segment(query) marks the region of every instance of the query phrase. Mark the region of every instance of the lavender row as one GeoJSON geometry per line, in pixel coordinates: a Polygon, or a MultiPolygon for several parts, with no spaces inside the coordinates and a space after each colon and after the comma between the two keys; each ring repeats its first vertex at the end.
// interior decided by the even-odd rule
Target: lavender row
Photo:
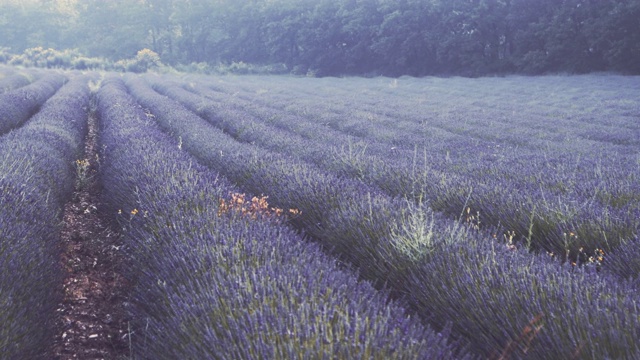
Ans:
{"type": "Polygon", "coordinates": [[[342,270],[316,246],[306,242],[285,226],[266,219],[249,219],[237,213],[220,214],[218,205],[228,192],[237,192],[213,172],[200,166],[148,122],[148,115],[129,98],[119,80],[110,80],[103,85],[99,93],[99,110],[104,148],[102,174],[110,211],[120,207],[126,214],[126,242],[131,255],[131,280],[138,285],[133,289],[134,314],[140,327],[135,330],[134,343],[137,354],[144,358],[445,358],[453,358],[454,348],[446,343],[446,338],[426,329],[366,283],[358,283],[355,276],[342,270]]]}
{"type": "Polygon", "coordinates": [[[0,74],[5,75],[10,75],[15,73],[16,71],[17,70],[13,67],[9,67],[4,65],[0,65],[0,74]]]}
{"type": "Polygon", "coordinates": [[[636,237],[625,242],[613,251],[607,255],[604,270],[620,278],[625,279],[633,283],[637,284],[638,289],[640,289],[640,237],[636,235],[636,237]]]}
{"type": "Polygon", "coordinates": [[[25,86],[31,83],[30,79],[26,75],[22,74],[12,74],[4,77],[0,77],[0,94],[25,86]]]}
{"type": "MultiPolygon", "coordinates": [[[[567,248],[575,255],[580,247],[593,250],[597,247],[611,249],[620,241],[637,233],[639,209],[637,171],[634,171],[634,158],[609,151],[606,155],[580,154],[572,149],[542,156],[538,149],[516,152],[522,154],[514,157],[512,147],[486,144],[470,146],[469,136],[440,138],[433,144],[433,136],[422,137],[429,140],[429,150],[417,154],[400,150],[375,152],[376,143],[362,143],[360,160],[351,154],[357,174],[393,194],[416,194],[429,198],[434,209],[458,216],[465,205],[471,206],[474,213],[480,212],[485,224],[493,225],[500,224],[529,241],[537,238],[544,248],[557,254],[566,252],[567,248]],[[461,162],[452,155],[442,163],[430,155],[449,148],[460,142],[459,148],[467,152],[468,163],[461,162]],[[483,155],[485,146],[492,149],[492,154],[483,155]],[[564,236],[571,233],[578,234],[578,240],[564,236]],[[541,171],[546,167],[553,167],[554,171],[541,171]],[[415,180],[407,180],[409,172],[415,180]]],[[[300,129],[300,123],[320,112],[309,108],[306,115],[294,120],[286,120],[293,128],[300,129]]],[[[270,122],[279,115],[263,112],[262,118],[270,122]]],[[[241,95],[227,96],[226,104],[236,102],[241,95]]],[[[254,91],[252,104],[259,103],[264,96],[257,96],[254,91]]],[[[392,107],[397,101],[391,100],[377,110],[392,107]]],[[[290,94],[288,103],[299,101],[301,97],[290,94]]],[[[369,126],[371,130],[379,129],[390,130],[376,125],[369,126]]],[[[211,92],[202,92],[201,88],[197,91],[211,97],[211,92]]],[[[324,96],[335,97],[335,94],[319,93],[324,96]]],[[[411,110],[399,111],[399,117],[411,110]]],[[[332,102],[320,101],[319,106],[332,102]]],[[[421,135],[419,128],[413,132],[421,135]]],[[[375,123],[371,117],[367,123],[375,123]]],[[[322,137],[323,131],[315,131],[322,137]]],[[[406,105],[406,109],[416,108],[406,105]]],[[[337,138],[333,133],[331,139],[337,138]]]]}
{"type": "MultiPolygon", "coordinates": [[[[430,153],[447,152],[441,156],[450,167],[438,167],[451,177],[456,167],[482,176],[521,181],[518,177],[535,179],[536,183],[560,190],[555,194],[547,190],[546,198],[558,197],[556,209],[583,213],[574,217],[585,220],[590,217],[616,219],[619,224],[627,223],[626,231],[614,231],[612,224],[601,221],[607,231],[586,226],[578,233],[575,225],[555,229],[558,242],[575,242],[572,251],[585,244],[583,235],[596,234],[596,245],[603,247],[601,236],[608,246],[622,241],[622,245],[606,255],[603,271],[639,281],[640,265],[636,259],[640,246],[638,239],[621,240],[637,232],[638,211],[625,205],[630,203],[637,209],[637,161],[629,141],[616,139],[633,139],[638,127],[636,121],[625,121],[640,113],[637,102],[631,96],[640,84],[635,77],[572,77],[570,82],[562,78],[533,78],[487,79],[477,80],[459,79],[465,86],[451,103],[451,79],[408,80],[400,79],[400,83],[414,85],[396,87],[397,82],[376,84],[377,91],[370,91],[373,80],[359,80],[367,83],[339,91],[355,81],[346,81],[336,87],[336,79],[314,87],[315,80],[307,80],[304,86],[295,87],[289,79],[272,87],[277,78],[269,78],[269,85],[259,80],[241,78],[231,83],[218,80],[209,84],[212,89],[250,100],[254,109],[258,103],[300,114],[300,118],[325,115],[319,108],[341,102],[357,108],[366,107],[380,116],[394,116],[416,110],[412,118],[425,122],[425,131],[415,130],[431,143],[444,137],[446,141],[430,147],[430,153]],[[486,123],[471,127],[470,120],[479,115],[506,122],[514,133],[530,124],[532,129],[541,128],[537,135],[552,134],[562,141],[543,151],[534,147],[529,151],[521,151],[528,138],[519,136],[516,147],[498,143],[493,143],[494,157],[515,159],[497,161],[506,172],[487,171],[486,164],[492,157],[480,157],[467,142],[458,147],[462,151],[456,159],[454,135],[456,124],[467,127],[468,131],[459,133],[472,138],[477,129],[487,128],[490,134],[505,134],[486,123]],[[554,98],[537,99],[537,106],[528,106],[525,112],[513,107],[531,101],[532,87],[558,92],[554,98]],[[583,199],[594,198],[595,206],[566,202],[567,192],[573,192],[583,199]],[[514,121],[490,111],[497,108],[517,118],[526,113],[528,117],[513,127],[514,121]],[[573,101],[584,107],[577,112],[562,98],[561,93],[574,93],[573,101]],[[522,81],[531,86],[513,96],[513,84],[522,81]],[[359,94],[364,91],[375,102],[366,104],[367,97],[352,99],[351,94],[359,94]],[[452,129],[450,136],[431,125],[442,117],[440,128],[452,129]],[[375,103],[384,91],[384,106],[375,103]],[[468,158],[469,163],[461,166],[460,159],[468,158]],[[610,81],[620,82],[619,87],[612,87],[610,81]],[[548,106],[548,99],[556,102],[552,108],[548,106]],[[237,89],[244,85],[244,94],[237,89]],[[548,167],[555,171],[541,171],[548,167]],[[492,81],[491,87],[483,86],[492,81]]],[[[531,229],[532,217],[539,216],[540,206],[552,208],[544,197],[538,204],[529,202],[528,212],[521,207],[522,203],[510,198],[511,208],[500,206],[500,220],[511,219],[511,223],[502,222],[522,234],[544,232],[544,222],[531,229]],[[520,226],[514,225],[514,213],[519,217],[520,226]]],[[[454,204],[451,214],[456,215],[463,204],[467,204],[468,190],[478,193],[477,182],[455,188],[465,188],[454,202],[445,198],[443,204],[454,204]]],[[[500,182],[495,194],[531,192],[521,187],[509,187],[500,182]]],[[[489,196],[485,208],[495,208],[495,198],[489,196]]],[[[429,162],[434,164],[443,163],[431,155],[429,162]]],[[[300,129],[301,119],[291,126],[300,129]]],[[[488,214],[480,213],[483,225],[488,214]]],[[[388,132],[376,132],[387,137],[388,132]]],[[[526,132],[530,139],[538,138],[526,132]]],[[[402,137],[403,142],[414,137],[402,137]]]]}
{"type": "MultiPolygon", "coordinates": [[[[640,110],[633,94],[640,89],[639,77],[609,76],[548,77],[535,78],[517,77],[486,79],[440,79],[436,78],[418,79],[357,79],[320,81],[315,79],[284,80],[276,77],[269,79],[268,85],[260,78],[239,78],[232,82],[212,82],[214,88],[254,100],[269,98],[271,105],[298,111],[305,111],[311,116],[325,116],[337,127],[354,120],[365,134],[375,135],[368,123],[395,120],[395,127],[413,126],[412,130],[421,133],[425,130],[442,127],[456,133],[493,139],[503,143],[510,136],[516,136],[515,141],[522,148],[528,144],[538,147],[541,141],[551,140],[551,145],[575,146],[576,142],[562,143],[561,139],[576,133],[586,140],[584,130],[593,129],[598,133],[624,135],[633,142],[633,137],[629,130],[639,130],[633,119],[640,110]],[[528,138],[520,136],[523,130],[528,133],[535,129],[536,135],[528,138]],[[577,105],[568,108],[568,100],[577,105]]],[[[405,143],[407,139],[398,139],[405,143]]]]}
{"type": "Polygon", "coordinates": [[[388,284],[398,293],[405,294],[407,302],[424,318],[439,325],[452,321],[455,333],[470,340],[474,351],[484,357],[499,356],[503,353],[525,357],[523,350],[533,358],[555,358],[570,357],[573,353],[578,358],[631,358],[639,354],[635,339],[640,333],[638,322],[637,291],[612,279],[596,276],[595,265],[578,268],[562,267],[547,256],[533,257],[528,253],[479,236],[460,224],[444,221],[427,208],[403,203],[373,191],[367,191],[363,184],[346,179],[339,179],[294,159],[273,154],[251,145],[238,143],[173,101],[154,92],[139,79],[130,79],[128,83],[130,89],[143,105],[149,108],[163,128],[178,138],[182,147],[244,188],[267,194],[279,205],[300,208],[304,214],[298,225],[346,259],[357,265],[362,275],[388,284]],[[598,317],[599,328],[591,327],[593,315],[598,317]]]}
{"type": "MultiPolygon", "coordinates": [[[[239,142],[255,144],[270,151],[287,154],[324,168],[331,168],[332,172],[349,175],[360,172],[351,163],[332,157],[336,144],[347,143],[348,137],[338,133],[324,132],[320,129],[302,129],[296,126],[295,122],[276,123],[264,121],[258,116],[247,110],[249,102],[229,101],[227,94],[217,97],[213,93],[198,89],[209,96],[200,96],[184,89],[179,84],[147,77],[155,90],[179,102],[190,110],[231,136],[239,142]],[[330,139],[331,143],[319,140],[320,135],[323,139],[330,139]]],[[[268,114],[262,113],[263,118],[271,118],[268,114]]]]}
{"type": "MultiPolygon", "coordinates": [[[[434,323],[439,325],[455,318],[454,330],[469,338],[477,352],[491,358],[559,359],[563,358],[586,359],[634,359],[640,357],[640,344],[636,341],[640,335],[640,281],[625,281],[598,274],[593,266],[575,267],[568,264],[549,263],[546,256],[532,259],[531,254],[485,240],[470,239],[467,243],[452,244],[442,251],[430,254],[421,265],[412,270],[404,282],[410,302],[430,312],[434,323]]],[[[635,255],[639,254],[636,240],[635,255]]]]}
{"type": "MultiPolygon", "coordinates": [[[[598,248],[608,251],[616,248],[603,266],[615,269],[628,267],[615,253],[625,253],[615,247],[620,243],[632,239],[638,231],[639,207],[637,170],[633,167],[633,155],[619,154],[611,149],[594,159],[592,154],[565,154],[578,151],[570,148],[563,153],[540,156],[538,148],[523,152],[512,161],[492,161],[500,166],[491,167],[491,157],[477,156],[470,146],[464,145],[475,164],[451,163],[451,170],[460,168],[474,176],[464,176],[439,165],[425,152],[424,160],[436,166],[428,169],[417,164],[410,154],[403,157],[401,151],[396,150],[394,159],[384,163],[369,155],[357,171],[365,181],[371,182],[393,194],[401,193],[422,195],[426,193],[432,207],[460,217],[460,209],[466,206],[475,210],[465,218],[486,226],[499,224],[520,238],[551,251],[564,260],[568,252],[573,259],[580,257],[583,262],[598,248]],[[553,172],[538,172],[546,165],[554,168],[553,172]],[[500,181],[485,181],[492,176],[500,181]]],[[[513,149],[499,144],[492,147],[498,150],[493,156],[505,158],[513,149]]],[[[597,93],[610,96],[601,102],[611,103],[616,101],[615,94],[611,95],[610,85],[603,87],[597,93]]],[[[255,109],[261,98],[247,91],[247,98],[253,99],[250,109],[255,109]]],[[[279,115],[263,111],[261,117],[270,122],[279,115]]],[[[298,130],[303,126],[304,118],[297,121],[285,120],[298,130]]],[[[445,148],[454,138],[446,138],[437,146],[429,146],[436,151],[438,146],[445,148]]],[[[392,98],[386,104],[398,113],[406,112],[392,106],[398,102],[392,98]]],[[[198,88],[198,93],[210,97],[212,93],[198,88]]],[[[419,95],[408,92],[403,93],[408,99],[419,95]]],[[[375,147],[365,142],[367,153],[375,147]]],[[[624,276],[627,271],[613,271],[624,276]]],[[[564,119],[560,123],[566,127],[568,122],[564,119]]],[[[289,95],[289,100],[301,97],[289,95]]],[[[557,128],[547,124],[553,132],[557,128]]],[[[610,132],[610,125],[602,132],[610,132]]],[[[385,153],[374,153],[383,158],[385,153]]],[[[219,85],[213,85],[217,90],[221,90],[219,85]]],[[[460,100],[466,101],[467,93],[460,100]]],[[[293,92],[302,90],[294,87],[293,92]]],[[[321,137],[323,131],[316,131],[321,137]]],[[[424,157],[418,156],[418,163],[424,157]]]]}
{"type": "Polygon", "coordinates": [[[407,196],[424,197],[424,192],[428,193],[432,204],[447,203],[444,199],[436,198],[445,188],[443,182],[451,183],[450,175],[421,164],[422,156],[383,144],[365,142],[356,138],[279,110],[274,110],[266,106],[255,105],[261,101],[240,100],[234,95],[209,90],[204,86],[191,82],[182,89],[167,81],[152,79],[154,88],[178,101],[239,141],[253,143],[273,151],[291,155],[318,166],[339,176],[355,178],[380,189],[392,196],[407,196]],[[185,88],[195,93],[185,92],[185,88]],[[389,161],[389,157],[393,157],[393,161],[389,161]]]}
{"type": "Polygon", "coordinates": [[[153,113],[163,130],[172,134],[182,146],[200,161],[220,173],[246,191],[256,194],[265,194],[280,208],[296,208],[302,210],[302,215],[294,220],[295,225],[303,228],[309,234],[323,240],[327,246],[358,266],[363,276],[371,280],[382,279],[388,275],[389,260],[385,257],[392,245],[385,238],[387,223],[402,218],[399,211],[405,203],[401,200],[392,198],[358,181],[337,176],[290,156],[267,151],[255,145],[237,142],[221,130],[189,111],[178,103],[157,93],[142,78],[130,77],[126,80],[130,91],[139,102],[153,113]]]}
{"type": "MultiPolygon", "coordinates": [[[[575,155],[565,170],[561,168],[535,181],[575,182],[579,185],[585,178],[580,176],[594,177],[592,163],[600,162],[598,170],[607,172],[607,166],[618,167],[617,160],[632,164],[637,160],[624,154],[625,146],[599,146],[597,151],[592,151],[598,142],[570,138],[571,132],[592,128],[587,117],[594,114],[586,111],[565,111],[559,115],[553,113],[562,109],[535,114],[546,107],[528,107],[526,113],[530,118],[520,118],[521,111],[513,107],[519,101],[526,102],[532,95],[528,93],[521,94],[520,98],[510,99],[514,90],[521,89],[508,79],[492,80],[448,80],[447,84],[463,82],[464,90],[455,91],[455,85],[438,85],[437,79],[414,80],[414,87],[404,86],[391,89],[372,80],[348,81],[329,87],[308,80],[303,84],[311,89],[305,89],[298,82],[290,80],[267,91],[260,88],[277,82],[277,77],[266,84],[264,80],[251,78],[245,83],[251,83],[254,91],[237,92],[242,85],[225,84],[224,91],[236,98],[241,97],[253,103],[267,103],[271,106],[300,115],[299,121],[312,120],[326,124],[328,108],[337,103],[343,106],[336,110],[335,121],[358,121],[371,136],[361,135],[373,142],[388,142],[389,133],[410,125],[390,144],[399,147],[408,144],[409,148],[426,146],[431,154],[430,163],[434,166],[449,166],[448,173],[458,168],[463,171],[490,166],[489,159],[503,166],[491,170],[508,169],[503,175],[513,179],[522,169],[518,164],[526,164],[537,169],[567,160],[566,154],[575,155]],[[432,133],[439,126],[466,129],[461,131],[432,133]],[[507,134],[514,134],[514,147],[503,137],[507,134]],[[486,88],[468,88],[475,84],[487,84],[486,88]],[[532,134],[526,127],[535,127],[540,133],[532,134]],[[499,138],[495,139],[482,139],[484,133],[499,138]],[[543,161],[530,161],[539,157],[545,152],[543,161]],[[589,171],[574,171],[576,165],[589,171]],[[417,134],[420,142],[410,142],[417,134]],[[554,154],[564,155],[555,162],[554,154]],[[591,159],[582,165],[580,159],[591,159]],[[508,99],[500,102],[498,96],[508,99]],[[385,122],[380,122],[382,118],[390,118],[385,122]],[[378,104],[384,98],[384,106],[378,104]]],[[[613,87],[597,89],[597,95],[610,96],[599,101],[602,105],[620,103],[620,107],[613,107],[606,123],[592,131],[603,134],[609,134],[621,131],[632,137],[639,130],[635,121],[622,127],[623,119],[638,113],[638,106],[623,88],[612,94],[613,87]],[[628,97],[620,99],[611,98],[619,95],[628,97]]],[[[540,84],[551,90],[568,91],[573,89],[556,88],[549,84],[540,84]]],[[[622,84],[633,91],[633,79],[622,84]]],[[[221,90],[220,82],[211,81],[212,87],[221,90]]]]}
{"type": "Polygon", "coordinates": [[[0,135],[4,134],[14,128],[19,126],[37,111],[67,80],[64,75],[56,73],[51,73],[43,77],[32,84],[0,95],[0,135]]]}
{"type": "Polygon", "coordinates": [[[38,358],[47,350],[53,338],[53,327],[56,308],[61,298],[62,270],[59,264],[59,228],[64,204],[69,200],[74,187],[76,172],[73,165],[80,153],[86,128],[89,91],[86,78],[75,78],[45,103],[40,111],[24,126],[4,136],[0,142],[0,263],[0,352],[3,358],[12,359],[38,358]]]}
{"type": "MultiPolygon", "coordinates": [[[[440,126],[460,129],[461,137],[455,134],[437,133],[436,138],[445,137],[449,143],[455,137],[469,140],[458,149],[454,146],[431,149],[444,158],[449,151],[451,162],[473,161],[478,157],[470,155],[467,150],[472,141],[488,145],[510,145],[504,137],[510,134],[517,136],[513,141],[520,151],[512,152],[499,152],[494,154],[518,160],[526,159],[529,155],[520,153],[528,142],[537,151],[547,147],[550,156],[559,152],[584,153],[594,142],[567,137],[576,132],[590,128],[589,118],[598,118],[596,111],[611,112],[595,131],[606,135],[623,130],[630,136],[639,128],[634,122],[627,124],[634,127],[619,126],[628,118],[639,112],[638,105],[630,94],[640,86],[636,80],[614,77],[605,79],[616,81],[624,80],[620,89],[613,86],[597,88],[594,94],[581,89],[575,94],[580,97],[589,97],[588,103],[584,103],[588,109],[583,110],[568,108],[562,98],[562,92],[576,91],[564,85],[553,85],[562,82],[562,78],[547,77],[541,81],[539,93],[543,93],[544,99],[535,99],[536,91],[517,83],[531,84],[533,79],[521,79],[443,80],[433,79],[400,81],[414,85],[391,88],[370,80],[348,81],[330,87],[324,88],[312,82],[303,83],[314,93],[307,96],[294,96],[303,89],[293,81],[279,86],[288,88],[271,97],[268,91],[259,97],[253,90],[253,102],[268,101],[271,106],[281,106],[293,111],[299,103],[306,104],[300,111],[305,111],[305,116],[321,119],[326,113],[327,108],[337,103],[342,106],[335,110],[336,121],[353,121],[358,118],[366,133],[387,135],[389,131],[407,126],[414,126],[401,133],[402,137],[396,145],[408,144],[410,149],[415,145],[429,145],[434,139],[429,133],[440,126]],[[550,110],[547,103],[554,103],[547,96],[547,91],[555,91],[560,102],[550,110]],[[392,127],[384,126],[384,132],[377,131],[382,117],[395,121],[392,127]],[[514,106],[534,100],[537,101],[524,112],[514,106]],[[421,142],[415,143],[408,141],[413,133],[420,135],[421,142]],[[489,141],[481,138],[473,139],[478,135],[495,137],[489,141]],[[536,128],[539,133],[532,134],[527,128],[536,128]],[[366,110],[370,116],[359,115],[366,110]],[[513,94],[519,90],[522,94],[513,94]],[[379,104],[384,98],[384,105],[379,104]]],[[[604,145],[608,158],[612,151],[625,149],[624,147],[604,145]]],[[[266,84],[254,80],[254,89],[266,84]]],[[[226,91],[233,93],[237,92],[236,87],[229,87],[226,91]]],[[[594,87],[587,82],[575,86],[594,87]]],[[[475,152],[481,152],[481,148],[471,148],[475,152]]],[[[251,93],[247,92],[247,98],[251,99],[251,93]]]]}
{"type": "MultiPolygon", "coordinates": [[[[573,82],[551,77],[541,81],[539,93],[544,92],[545,101],[537,100],[529,89],[519,94],[512,94],[525,87],[516,85],[522,78],[439,81],[435,79],[401,81],[410,85],[393,88],[372,82],[348,81],[325,90],[312,83],[305,83],[312,91],[318,89],[309,99],[295,95],[300,89],[296,87],[279,96],[287,107],[295,107],[295,103],[317,101],[317,105],[304,107],[306,114],[300,119],[311,118],[318,121],[325,121],[323,108],[336,103],[344,104],[336,115],[336,121],[358,121],[364,132],[363,137],[374,142],[384,142],[391,132],[403,128],[393,146],[425,146],[431,156],[428,164],[445,172],[465,175],[479,173],[471,178],[481,182],[490,176],[499,179],[501,183],[512,182],[541,184],[548,197],[556,196],[582,198],[591,194],[598,194],[596,200],[608,205],[619,206],[624,197],[602,195],[612,183],[603,174],[617,172],[616,179],[632,184],[637,182],[637,155],[637,146],[609,144],[579,137],[578,132],[588,131],[602,135],[621,133],[632,139],[640,137],[640,129],[635,121],[625,121],[640,113],[640,105],[630,94],[640,87],[640,81],[618,77],[608,77],[604,79],[620,82],[621,89],[594,83],[597,77],[573,78],[573,82]],[[546,106],[546,91],[556,91],[556,97],[562,99],[563,92],[576,93],[571,101],[589,97],[588,102],[575,101],[588,109],[567,109],[565,100],[550,109],[546,106]],[[515,106],[535,99],[537,103],[523,112],[515,106]],[[568,87],[573,85],[594,88],[594,93],[568,87]],[[437,132],[438,127],[448,127],[451,133],[437,132]],[[410,141],[416,134],[421,139],[418,143],[410,141]],[[364,111],[369,113],[365,119],[360,113],[364,111]],[[604,121],[594,122],[602,116],[604,121]],[[384,98],[384,106],[378,104],[384,98]]],[[[279,101],[268,95],[256,96],[254,90],[252,102],[268,101],[270,106],[275,106],[279,101]]],[[[635,189],[624,186],[625,194],[632,194],[635,189]]],[[[226,90],[234,93],[235,86],[226,90]]],[[[535,82],[526,78],[526,84],[535,82]]]]}
{"type": "MultiPolygon", "coordinates": [[[[428,199],[432,208],[458,218],[465,207],[474,210],[464,216],[475,225],[502,227],[534,247],[556,254],[563,260],[568,256],[574,260],[580,255],[584,260],[598,249],[609,251],[636,233],[639,227],[640,208],[630,200],[626,206],[608,206],[593,199],[582,201],[573,200],[553,194],[540,193],[540,181],[526,185],[500,182],[482,182],[473,177],[453,175],[418,163],[431,161],[416,154],[404,156],[398,151],[390,151],[387,146],[352,141],[344,134],[326,133],[311,124],[304,129],[304,120],[289,119],[284,115],[259,109],[229,96],[219,95],[190,83],[190,88],[207,97],[200,97],[166,81],[152,79],[154,88],[180,102],[239,141],[256,144],[269,150],[291,155],[319,166],[327,171],[356,178],[381,189],[393,196],[409,196],[428,199]],[[387,154],[396,155],[393,161],[387,154]],[[292,130],[285,130],[289,123],[292,130]],[[271,126],[276,121],[279,125],[271,126]]],[[[607,189],[596,192],[603,199],[607,194],[636,194],[640,192],[628,187],[633,181],[617,183],[619,174],[608,173],[595,180],[581,182],[575,186],[587,194],[596,180],[601,187],[606,176],[607,189]]]]}
{"type": "Polygon", "coordinates": [[[0,80],[7,77],[14,75],[17,73],[16,69],[13,67],[8,67],[0,65],[0,80]]]}

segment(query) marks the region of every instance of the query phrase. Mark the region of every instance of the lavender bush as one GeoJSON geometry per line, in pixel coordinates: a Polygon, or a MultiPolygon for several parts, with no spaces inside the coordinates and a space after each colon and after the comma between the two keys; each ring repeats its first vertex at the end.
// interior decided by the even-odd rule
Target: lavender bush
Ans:
{"type": "Polygon", "coordinates": [[[637,281],[640,280],[640,238],[636,237],[627,241],[610,253],[606,255],[606,261],[603,265],[604,270],[617,276],[624,279],[629,279],[637,281]]]}
{"type": "Polygon", "coordinates": [[[637,287],[596,273],[595,266],[574,267],[568,264],[561,265],[544,255],[539,258],[532,257],[528,252],[497,244],[487,239],[469,238],[466,243],[455,243],[434,251],[412,270],[404,283],[412,303],[430,313],[435,323],[454,322],[454,331],[461,333],[471,341],[474,352],[485,357],[497,358],[502,355],[512,358],[545,359],[549,358],[604,359],[632,359],[640,356],[640,347],[637,341],[640,331],[637,287]]]}
{"type": "MultiPolygon", "coordinates": [[[[233,83],[219,80],[206,83],[201,80],[183,84],[184,88],[203,96],[198,98],[162,80],[153,78],[154,87],[177,100],[240,140],[302,158],[333,172],[356,178],[381,189],[393,196],[409,196],[415,199],[427,198],[434,209],[458,218],[465,207],[480,215],[484,227],[502,227],[504,232],[516,233],[516,239],[537,250],[563,255],[558,258],[576,260],[577,253],[592,254],[598,249],[611,250],[638,231],[640,210],[636,157],[633,151],[633,134],[638,132],[637,125],[623,119],[637,112],[632,99],[615,99],[607,87],[595,82],[593,77],[576,77],[579,86],[591,86],[605,98],[589,99],[606,105],[619,104],[615,124],[600,121],[585,109],[577,115],[559,107],[545,111],[527,111],[527,118],[513,120],[514,114],[521,114],[512,106],[518,98],[528,101],[529,93],[517,93],[519,77],[480,82],[467,79],[445,82],[434,79],[418,81],[400,80],[410,85],[384,84],[370,80],[284,80],[271,76],[268,83],[260,78],[241,78],[233,83]],[[487,99],[495,99],[506,91],[514,98],[501,102],[494,111],[487,99]],[[626,137],[624,141],[593,141],[602,136],[626,137]],[[426,114],[423,107],[414,105],[415,98],[430,105],[426,114]],[[455,82],[464,83],[465,89],[455,89],[455,82]],[[494,88],[483,88],[490,83],[494,88]]],[[[541,80],[525,79],[544,90],[575,91],[546,83],[555,79],[541,80]]],[[[634,81],[612,76],[631,92],[639,86],[634,81]]]]}
{"type": "Polygon", "coordinates": [[[68,79],[62,74],[53,73],[43,77],[30,85],[5,93],[0,94],[0,136],[13,128],[18,127],[38,110],[40,106],[58,90],[64,83],[68,79]]]}
{"type": "Polygon", "coordinates": [[[5,77],[0,77],[0,94],[28,85],[31,82],[29,78],[23,74],[12,74],[5,77]]]}
{"type": "Polygon", "coordinates": [[[308,234],[322,240],[325,246],[349,261],[356,264],[365,278],[381,283],[387,282],[389,264],[395,261],[390,242],[385,238],[388,234],[388,224],[399,220],[402,216],[399,211],[403,203],[400,199],[394,199],[358,181],[341,178],[332,173],[322,171],[314,166],[291,157],[267,151],[256,146],[237,142],[217,128],[212,126],[177,103],[155,92],[141,78],[129,77],[127,84],[134,97],[144,106],[150,109],[154,117],[165,131],[172,133],[181,141],[184,149],[191,153],[198,159],[247,191],[258,194],[266,194],[279,207],[301,209],[302,215],[293,221],[308,234]]]}
{"type": "Polygon", "coordinates": [[[446,334],[439,335],[407,316],[403,310],[365,282],[358,282],[353,274],[342,270],[315,245],[307,243],[287,227],[267,219],[250,219],[237,212],[220,213],[219,203],[228,193],[237,191],[214,172],[198,164],[179,147],[189,143],[171,140],[156,129],[153,120],[156,114],[147,113],[126,94],[124,86],[117,79],[111,79],[102,86],[98,96],[98,108],[102,123],[102,139],[104,146],[102,174],[108,211],[119,214],[131,258],[134,308],[133,313],[138,322],[132,337],[135,355],[144,358],[380,358],[440,358],[465,357],[459,345],[449,345],[446,334]]]}
{"type": "Polygon", "coordinates": [[[0,138],[0,261],[0,352],[3,358],[12,359],[38,358],[47,350],[53,337],[53,321],[56,308],[61,297],[62,270],[59,266],[58,234],[63,205],[70,197],[74,186],[75,174],[72,164],[80,154],[83,137],[86,131],[87,113],[89,94],[86,78],[80,77],[73,79],[43,105],[41,110],[22,127],[0,138]]]}
{"type": "MultiPolygon", "coordinates": [[[[358,266],[363,276],[391,283],[396,291],[406,294],[410,305],[424,317],[441,325],[448,320],[453,321],[456,332],[471,340],[474,350],[483,356],[500,356],[502,352],[521,357],[633,358],[638,352],[635,342],[638,332],[637,294],[623,284],[598,275],[595,264],[578,268],[568,264],[563,267],[554,259],[546,254],[535,256],[517,249],[516,245],[496,241],[485,233],[476,234],[458,223],[449,223],[426,208],[404,207],[401,201],[389,197],[350,179],[341,179],[294,158],[275,154],[253,145],[239,144],[174,102],[153,92],[142,80],[132,78],[127,82],[133,94],[149,109],[164,128],[180,138],[185,149],[247,189],[268,194],[280,204],[299,207],[306,215],[298,223],[306,232],[316,237],[346,259],[358,266]],[[591,330],[589,320],[603,308],[609,309],[597,318],[603,329],[591,330]],[[496,319],[494,304],[504,308],[504,318],[496,319]],[[611,330],[620,328],[622,320],[625,331],[611,335],[611,330]]],[[[467,192],[460,192],[457,196],[469,198],[467,192]]]]}
{"type": "MultiPolygon", "coordinates": [[[[629,95],[639,88],[637,79],[612,76],[472,79],[300,79],[280,77],[201,78],[147,75],[125,76],[126,84],[111,75],[98,94],[102,146],[100,179],[104,186],[104,213],[123,229],[128,257],[127,277],[131,284],[131,357],[145,358],[451,358],[475,356],[483,358],[638,358],[640,330],[638,307],[638,226],[640,217],[638,100],[629,95]],[[259,195],[246,204],[264,204],[265,213],[246,212],[244,193],[259,195]],[[290,208],[302,211],[289,219],[272,215],[290,208]],[[294,227],[318,243],[309,243],[288,226],[294,227]],[[387,297],[399,298],[406,309],[387,297]]],[[[52,310],[60,294],[55,289],[60,280],[56,244],[60,212],[74,185],[74,163],[84,136],[89,102],[88,78],[75,73],[32,72],[27,76],[42,79],[26,85],[3,69],[5,83],[17,87],[0,95],[0,127],[0,238],[0,353],[10,358],[39,357],[50,339],[52,310]]]]}

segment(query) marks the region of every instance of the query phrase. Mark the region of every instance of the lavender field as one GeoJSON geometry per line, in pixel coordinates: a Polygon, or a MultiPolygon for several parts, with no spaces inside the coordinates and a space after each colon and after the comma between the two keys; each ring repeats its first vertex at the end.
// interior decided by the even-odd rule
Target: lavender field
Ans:
{"type": "Polygon", "coordinates": [[[56,326],[56,304],[62,300],[64,271],[59,265],[58,230],[63,207],[86,176],[79,161],[90,118],[96,120],[99,152],[88,161],[95,165],[101,200],[95,211],[121,235],[123,266],[117,269],[130,287],[122,306],[128,316],[123,358],[158,359],[193,358],[244,359],[478,359],[632,359],[640,357],[640,139],[640,77],[611,75],[470,78],[311,78],[284,76],[214,76],[54,72],[0,67],[0,358],[36,357],[46,353],[60,330],[56,326]]]}

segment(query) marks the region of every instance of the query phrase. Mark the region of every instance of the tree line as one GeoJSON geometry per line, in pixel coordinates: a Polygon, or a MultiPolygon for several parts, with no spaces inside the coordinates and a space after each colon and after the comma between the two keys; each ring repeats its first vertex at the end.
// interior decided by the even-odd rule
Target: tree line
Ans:
{"type": "Polygon", "coordinates": [[[537,74],[555,72],[582,73],[605,70],[640,75],[640,0],[208,0],[33,0],[29,1],[5,1],[0,4],[0,45],[17,52],[37,46],[77,50],[84,54],[115,60],[130,58],[143,48],[156,52],[164,64],[220,63],[281,64],[290,72],[301,74],[330,75],[409,75],[418,76],[442,74],[472,76],[506,73],[537,74]]]}

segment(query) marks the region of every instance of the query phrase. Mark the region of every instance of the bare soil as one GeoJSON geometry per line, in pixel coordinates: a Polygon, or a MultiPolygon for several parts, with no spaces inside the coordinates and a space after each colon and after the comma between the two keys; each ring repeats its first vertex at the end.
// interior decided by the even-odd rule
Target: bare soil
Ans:
{"type": "Polygon", "coordinates": [[[85,167],[72,199],[65,207],[63,218],[61,263],[67,273],[63,284],[64,298],[58,309],[58,330],[50,358],[63,360],[72,359],[125,359],[129,356],[128,337],[128,323],[125,309],[128,284],[121,274],[123,261],[121,240],[119,235],[100,214],[100,186],[97,174],[99,162],[98,153],[98,129],[97,120],[92,113],[89,120],[89,129],[86,141],[84,158],[76,165],[85,167]]]}

